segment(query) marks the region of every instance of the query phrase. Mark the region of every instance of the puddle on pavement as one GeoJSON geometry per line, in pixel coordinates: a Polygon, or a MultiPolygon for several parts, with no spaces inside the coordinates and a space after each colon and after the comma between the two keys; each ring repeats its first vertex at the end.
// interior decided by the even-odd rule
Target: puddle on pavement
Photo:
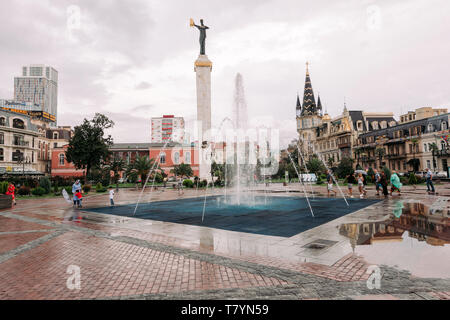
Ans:
{"type": "Polygon", "coordinates": [[[450,205],[449,198],[440,197],[430,206],[424,204],[417,201],[397,201],[391,209],[391,216],[383,222],[372,222],[343,224],[339,226],[339,234],[347,237],[355,253],[362,256],[368,263],[379,265],[385,264],[400,269],[410,271],[413,276],[424,277],[450,278],[450,205]]]}

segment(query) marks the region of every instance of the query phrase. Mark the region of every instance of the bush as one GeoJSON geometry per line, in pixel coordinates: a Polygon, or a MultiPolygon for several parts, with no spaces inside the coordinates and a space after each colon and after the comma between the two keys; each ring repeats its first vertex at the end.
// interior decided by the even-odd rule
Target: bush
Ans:
{"type": "Polygon", "coordinates": [[[409,177],[408,178],[408,184],[413,185],[417,184],[422,183],[422,179],[423,180],[421,177],[417,177],[414,173],[410,173],[409,177]]]}
{"type": "Polygon", "coordinates": [[[39,187],[43,188],[45,192],[45,194],[49,194],[51,191],[51,183],[49,179],[50,178],[45,177],[41,177],[39,181],[39,187]]]}
{"type": "Polygon", "coordinates": [[[98,184],[97,182],[96,188],[96,192],[103,192],[107,191],[107,189],[105,186],[104,188],[101,182],[99,182],[98,184]]]}
{"type": "Polygon", "coordinates": [[[70,186],[65,186],[67,187],[62,188],[66,190],[69,195],[73,194],[72,193],[72,187],[70,186]]]}
{"type": "Polygon", "coordinates": [[[42,187],[37,187],[33,189],[32,190],[32,194],[37,196],[41,196],[45,194],[46,194],[46,190],[42,187]]]}
{"type": "Polygon", "coordinates": [[[85,193],[89,193],[91,191],[92,187],[90,184],[87,184],[82,187],[82,188],[85,193]]]}
{"type": "Polygon", "coordinates": [[[194,184],[194,182],[193,181],[189,179],[185,179],[183,182],[183,186],[187,188],[193,188],[194,184]]]}
{"type": "Polygon", "coordinates": [[[204,179],[200,181],[199,186],[200,187],[207,187],[208,185],[208,181],[205,179],[204,179]]]}
{"type": "Polygon", "coordinates": [[[317,178],[316,183],[318,185],[320,185],[324,183],[321,177],[321,176],[320,174],[317,178]]]}
{"type": "Polygon", "coordinates": [[[157,172],[154,178],[156,183],[162,183],[164,178],[162,174],[159,172],[157,172]]]}
{"type": "Polygon", "coordinates": [[[20,195],[29,195],[31,190],[31,188],[27,186],[23,185],[19,188],[18,193],[20,195]]]}
{"type": "Polygon", "coordinates": [[[3,181],[1,182],[0,183],[0,194],[5,194],[7,191],[9,184],[7,181],[3,181]]]}

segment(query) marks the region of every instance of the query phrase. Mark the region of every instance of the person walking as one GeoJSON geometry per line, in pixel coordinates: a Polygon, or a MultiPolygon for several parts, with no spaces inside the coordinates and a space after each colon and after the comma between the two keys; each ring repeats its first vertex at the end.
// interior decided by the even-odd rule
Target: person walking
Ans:
{"type": "Polygon", "coordinates": [[[400,197],[401,193],[401,189],[402,185],[400,182],[400,179],[397,174],[395,170],[393,170],[391,176],[390,180],[392,187],[391,185],[390,195],[392,196],[393,191],[397,191],[400,197]]]}
{"type": "Polygon", "coordinates": [[[434,195],[435,191],[434,185],[432,180],[433,176],[433,175],[430,169],[428,168],[426,168],[427,173],[426,174],[426,178],[427,192],[430,193],[430,190],[434,195]],[[430,189],[431,186],[431,191],[430,189]]]}
{"type": "Polygon", "coordinates": [[[335,197],[337,194],[337,192],[331,188],[333,188],[333,178],[330,170],[327,170],[327,189],[328,197],[330,196],[330,192],[334,192],[335,197]]]}
{"type": "Polygon", "coordinates": [[[360,193],[360,198],[363,198],[366,193],[365,189],[364,188],[364,178],[362,173],[359,173],[358,176],[357,180],[358,184],[358,188],[360,193]]]}
{"type": "Polygon", "coordinates": [[[357,183],[354,174],[354,172],[351,173],[351,174],[346,177],[348,189],[348,191],[350,198],[354,198],[353,193],[352,195],[353,184],[357,183]]]}
{"type": "Polygon", "coordinates": [[[15,187],[13,183],[9,183],[7,190],[5,194],[7,195],[11,195],[12,197],[12,204],[15,205],[16,205],[15,194],[15,187]]]}
{"type": "Polygon", "coordinates": [[[388,182],[387,177],[384,171],[381,172],[380,180],[380,184],[382,188],[383,192],[383,194],[385,197],[386,199],[388,196],[388,182]]]}
{"type": "Polygon", "coordinates": [[[112,188],[110,188],[109,193],[110,205],[113,206],[114,206],[114,189],[112,188]]]}
{"type": "Polygon", "coordinates": [[[375,175],[374,173],[374,178],[377,194],[378,197],[380,194],[380,189],[382,188],[381,181],[381,175],[379,174],[377,169],[374,170],[375,175]]]}

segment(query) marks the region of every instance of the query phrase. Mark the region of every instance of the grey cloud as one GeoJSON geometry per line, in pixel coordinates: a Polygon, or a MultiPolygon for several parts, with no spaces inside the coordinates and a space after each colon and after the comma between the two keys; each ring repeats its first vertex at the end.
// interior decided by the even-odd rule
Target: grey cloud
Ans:
{"type": "Polygon", "coordinates": [[[142,82],[141,82],[134,88],[137,90],[145,90],[150,88],[153,86],[149,83],[144,81],[142,82]]]}

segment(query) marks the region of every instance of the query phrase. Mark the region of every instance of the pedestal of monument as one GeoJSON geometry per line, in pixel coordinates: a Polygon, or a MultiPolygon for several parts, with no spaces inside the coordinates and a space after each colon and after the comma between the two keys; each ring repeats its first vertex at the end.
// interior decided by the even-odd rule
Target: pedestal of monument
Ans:
{"type": "Polygon", "coordinates": [[[205,159],[210,159],[210,153],[211,151],[209,147],[204,148],[204,146],[209,146],[211,139],[210,133],[211,125],[211,80],[212,62],[208,59],[207,55],[199,55],[198,59],[196,60],[194,69],[196,73],[197,106],[197,120],[199,123],[198,141],[199,155],[199,178],[202,179],[211,180],[211,162],[205,159]]]}

